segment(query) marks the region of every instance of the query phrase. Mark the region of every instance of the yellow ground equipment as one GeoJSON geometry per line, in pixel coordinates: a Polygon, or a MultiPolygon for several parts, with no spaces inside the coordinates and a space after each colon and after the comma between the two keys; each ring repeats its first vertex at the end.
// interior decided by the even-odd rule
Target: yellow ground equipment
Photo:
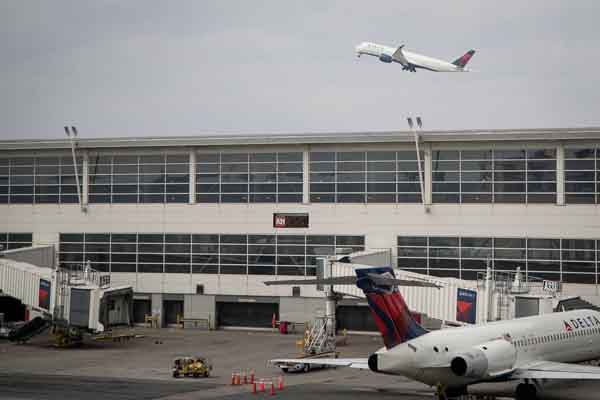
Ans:
{"type": "Polygon", "coordinates": [[[174,359],[172,369],[172,374],[174,378],[183,377],[192,377],[196,378],[201,377],[208,377],[212,369],[212,365],[203,357],[179,357],[174,359]]]}

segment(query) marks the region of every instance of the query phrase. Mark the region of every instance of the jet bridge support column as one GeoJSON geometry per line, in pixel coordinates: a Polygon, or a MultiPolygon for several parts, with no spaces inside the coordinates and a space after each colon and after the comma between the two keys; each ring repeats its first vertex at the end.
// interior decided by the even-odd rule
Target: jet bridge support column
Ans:
{"type": "MultiPolygon", "coordinates": [[[[338,299],[338,295],[333,291],[333,285],[317,285],[317,290],[323,290],[325,295],[325,303],[324,330],[319,334],[319,338],[311,341],[312,342],[319,343],[318,346],[319,351],[334,351],[336,341],[335,337],[336,333],[336,307],[338,299]]],[[[322,278],[326,279],[333,277],[332,269],[332,265],[335,260],[335,257],[317,257],[317,272],[318,278],[322,278]]]]}
{"type": "MultiPolygon", "coordinates": [[[[337,298],[335,293],[333,289],[333,285],[325,285],[325,294],[326,298],[325,309],[325,316],[327,319],[327,331],[335,333],[336,310],[337,298]]],[[[325,258],[324,261],[323,278],[327,279],[332,277],[332,264],[334,260],[330,258],[325,258]]]]}
{"type": "Polygon", "coordinates": [[[325,308],[326,326],[327,336],[334,339],[333,340],[335,344],[336,326],[336,308],[338,299],[336,295],[333,291],[331,286],[329,286],[329,290],[326,290],[326,301],[325,308]]]}

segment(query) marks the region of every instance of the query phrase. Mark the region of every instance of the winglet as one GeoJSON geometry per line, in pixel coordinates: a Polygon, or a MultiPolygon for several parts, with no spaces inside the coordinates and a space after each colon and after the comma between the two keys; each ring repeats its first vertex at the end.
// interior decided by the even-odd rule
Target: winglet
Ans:
{"type": "Polygon", "coordinates": [[[452,63],[453,64],[460,68],[464,68],[469,61],[475,53],[475,50],[471,49],[452,63]]]}

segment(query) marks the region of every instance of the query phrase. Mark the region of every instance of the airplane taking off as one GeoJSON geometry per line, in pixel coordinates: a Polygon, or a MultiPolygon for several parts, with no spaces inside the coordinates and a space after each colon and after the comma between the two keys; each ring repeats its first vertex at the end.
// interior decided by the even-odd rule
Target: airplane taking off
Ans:
{"type": "Polygon", "coordinates": [[[266,284],[330,284],[347,283],[353,278],[357,285],[365,294],[374,319],[386,345],[367,358],[351,359],[274,359],[269,362],[275,365],[296,363],[326,365],[365,369],[378,373],[403,376],[436,387],[438,399],[466,394],[468,385],[484,382],[523,381],[517,385],[515,395],[518,400],[533,400],[544,390],[541,381],[546,379],[561,380],[600,379],[600,368],[595,366],[571,364],[600,358],[600,313],[592,310],[580,310],[550,314],[428,332],[414,320],[397,286],[426,286],[421,282],[395,279],[394,270],[389,267],[356,269],[356,277],[342,277],[320,279],[266,282],[266,284]]]}
{"type": "Polygon", "coordinates": [[[378,57],[381,62],[388,63],[397,62],[403,66],[403,70],[414,72],[419,68],[436,72],[469,72],[466,65],[475,53],[475,50],[470,50],[460,57],[451,63],[446,61],[414,53],[404,50],[404,45],[394,48],[369,42],[364,42],[355,47],[358,58],[363,54],[378,57]]]}

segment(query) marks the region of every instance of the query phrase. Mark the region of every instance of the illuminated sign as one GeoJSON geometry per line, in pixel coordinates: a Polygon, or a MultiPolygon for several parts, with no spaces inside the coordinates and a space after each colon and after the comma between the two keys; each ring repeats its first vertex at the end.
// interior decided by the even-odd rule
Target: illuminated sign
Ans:
{"type": "Polygon", "coordinates": [[[476,313],[477,293],[476,291],[459,288],[457,290],[457,304],[456,317],[457,321],[464,322],[472,324],[476,323],[476,313]]]}
{"type": "Polygon", "coordinates": [[[309,228],[309,217],[307,213],[297,213],[293,214],[287,213],[273,213],[273,228],[309,228]]]}
{"type": "Polygon", "coordinates": [[[39,290],[38,306],[47,310],[51,309],[50,308],[51,282],[43,279],[40,279],[39,290]]]}

